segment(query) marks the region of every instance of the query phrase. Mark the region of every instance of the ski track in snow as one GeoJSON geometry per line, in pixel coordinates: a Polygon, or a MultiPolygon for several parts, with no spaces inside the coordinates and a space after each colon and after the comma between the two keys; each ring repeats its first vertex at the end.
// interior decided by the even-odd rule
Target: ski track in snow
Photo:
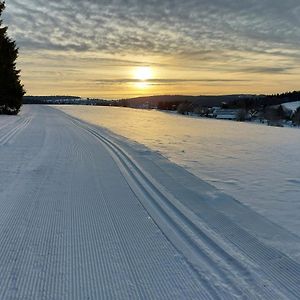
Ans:
{"type": "Polygon", "coordinates": [[[136,142],[156,151],[200,178],[213,185],[218,189],[240,201],[279,225],[284,227],[299,236],[300,218],[300,186],[299,182],[300,174],[300,130],[292,128],[279,128],[262,125],[185,116],[153,110],[147,110],[113,107],[69,106],[58,106],[59,109],[90,123],[106,128],[112,132],[128,139],[133,143],[136,142]]]}
{"type": "Polygon", "coordinates": [[[3,145],[5,145],[7,143],[15,136],[25,128],[30,123],[31,119],[29,118],[20,118],[15,122],[10,123],[5,126],[1,127],[0,130],[4,131],[5,133],[0,136],[0,146],[3,145]]]}
{"type": "Polygon", "coordinates": [[[1,176],[0,190],[0,299],[300,299],[300,289],[299,238],[213,188],[175,165],[145,149],[133,149],[131,145],[110,135],[104,130],[46,106],[24,106],[21,116],[0,127],[1,176]],[[280,245],[284,242],[290,246],[286,249],[280,245]]]}

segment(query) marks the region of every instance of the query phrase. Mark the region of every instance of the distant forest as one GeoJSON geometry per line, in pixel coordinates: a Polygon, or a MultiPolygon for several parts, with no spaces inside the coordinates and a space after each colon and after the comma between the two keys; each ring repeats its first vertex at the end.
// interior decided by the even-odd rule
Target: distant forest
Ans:
{"type": "Polygon", "coordinates": [[[240,121],[249,121],[258,120],[263,123],[266,122],[270,125],[283,127],[285,123],[294,126],[300,126],[300,107],[294,111],[289,111],[284,107],[284,103],[300,101],[300,91],[294,91],[280,94],[268,95],[234,95],[212,96],[194,96],[172,95],[154,96],[115,100],[91,99],[84,99],[74,96],[27,96],[23,99],[24,104],[53,104],[76,105],[111,106],[145,109],[154,109],[176,111],[180,114],[187,115],[195,115],[203,117],[216,118],[223,118],[240,121]]]}
{"type": "Polygon", "coordinates": [[[278,105],[289,102],[300,101],[300,91],[289,92],[280,94],[268,95],[240,95],[218,96],[202,96],[189,98],[175,99],[173,100],[172,98],[163,100],[158,102],[157,108],[163,110],[177,110],[179,105],[183,104],[189,105],[191,110],[199,107],[210,108],[216,106],[223,108],[234,109],[260,109],[269,106],[278,105]]]}
{"type": "Polygon", "coordinates": [[[218,107],[232,109],[261,109],[268,106],[279,105],[287,102],[300,101],[300,91],[294,91],[280,94],[268,95],[234,95],[212,96],[195,96],[173,95],[151,96],[117,100],[89,99],[90,98],[85,99],[75,96],[25,96],[23,102],[25,104],[76,104],[89,105],[114,106],[151,109],[170,110],[176,111],[180,105],[184,104],[184,105],[189,107],[191,111],[200,108],[205,108],[218,107]]]}

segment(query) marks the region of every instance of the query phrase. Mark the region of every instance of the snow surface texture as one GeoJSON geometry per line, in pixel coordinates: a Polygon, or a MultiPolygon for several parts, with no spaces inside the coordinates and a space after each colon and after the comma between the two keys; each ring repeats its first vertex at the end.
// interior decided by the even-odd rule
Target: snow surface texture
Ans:
{"type": "Polygon", "coordinates": [[[0,299],[299,299],[300,293],[300,239],[283,228],[276,225],[195,176],[145,147],[111,134],[105,129],[85,123],[47,106],[25,106],[20,116],[0,120],[0,246],[0,299]]]}
{"type": "Polygon", "coordinates": [[[65,116],[46,107],[24,107],[21,116],[10,118],[16,120],[0,130],[1,172],[0,221],[0,299],[170,299],[196,298],[199,294],[205,298],[208,294],[195,272],[162,233],[133,193],[110,154],[98,139],[72,123],[65,116]]]}
{"type": "Polygon", "coordinates": [[[161,153],[172,161],[182,166],[200,178],[212,184],[222,191],[249,206],[272,221],[300,236],[300,129],[278,128],[234,122],[186,117],[157,111],[138,110],[122,108],[90,107],[80,106],[65,106],[59,108],[68,113],[91,123],[106,127],[116,133],[143,144],[152,149],[161,153]]]}

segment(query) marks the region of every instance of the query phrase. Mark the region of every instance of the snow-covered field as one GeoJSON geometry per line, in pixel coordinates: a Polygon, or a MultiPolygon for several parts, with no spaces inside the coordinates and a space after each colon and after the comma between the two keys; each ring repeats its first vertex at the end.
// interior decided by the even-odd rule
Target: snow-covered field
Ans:
{"type": "Polygon", "coordinates": [[[197,176],[206,181],[267,217],[272,221],[300,236],[300,130],[296,129],[271,127],[227,121],[204,119],[187,117],[156,111],[139,110],[120,108],[73,106],[64,106],[59,108],[68,113],[91,123],[103,126],[118,134],[143,144],[152,149],[161,153],[172,161],[182,166],[197,176]]]}
{"type": "MultiPolygon", "coordinates": [[[[300,237],[271,222],[263,216],[154,151],[141,144],[128,140],[101,127],[87,123],[48,106],[31,105],[23,107],[20,116],[0,116],[0,299],[68,299],[72,300],[91,299],[229,299],[300,299],[300,237]]],[[[181,126],[190,120],[153,112],[106,109],[102,111],[102,119],[118,125],[120,130],[122,122],[118,116],[123,115],[124,131],[133,132],[125,121],[131,115],[131,125],[139,126],[135,112],[146,122],[148,112],[148,129],[156,128],[156,133],[149,134],[150,140],[155,141],[171,133],[169,126],[159,122],[174,117],[175,131],[185,132],[181,126]],[[150,116],[156,116],[156,124],[151,126],[150,116]]],[[[183,150],[184,143],[175,141],[179,137],[173,134],[169,139],[173,141],[173,146],[184,155],[190,146],[183,150]]],[[[67,108],[81,111],[91,118],[92,113],[86,107],[67,108]]],[[[220,144],[226,144],[221,135],[214,133],[220,144]]],[[[145,128],[139,127],[141,135],[147,136],[145,128]]]]}

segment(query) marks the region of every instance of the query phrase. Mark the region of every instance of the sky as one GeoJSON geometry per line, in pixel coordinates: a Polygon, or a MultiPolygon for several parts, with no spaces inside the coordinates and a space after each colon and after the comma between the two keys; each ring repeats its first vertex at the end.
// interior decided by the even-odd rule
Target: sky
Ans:
{"type": "Polygon", "coordinates": [[[300,77],[300,0],[128,0],[72,0],[56,1],[34,0],[7,0],[6,10],[3,16],[5,25],[9,27],[8,33],[16,41],[20,51],[18,66],[28,95],[75,95],[86,97],[112,99],[161,94],[210,95],[246,93],[251,94],[275,93],[299,89],[300,77]]]}

